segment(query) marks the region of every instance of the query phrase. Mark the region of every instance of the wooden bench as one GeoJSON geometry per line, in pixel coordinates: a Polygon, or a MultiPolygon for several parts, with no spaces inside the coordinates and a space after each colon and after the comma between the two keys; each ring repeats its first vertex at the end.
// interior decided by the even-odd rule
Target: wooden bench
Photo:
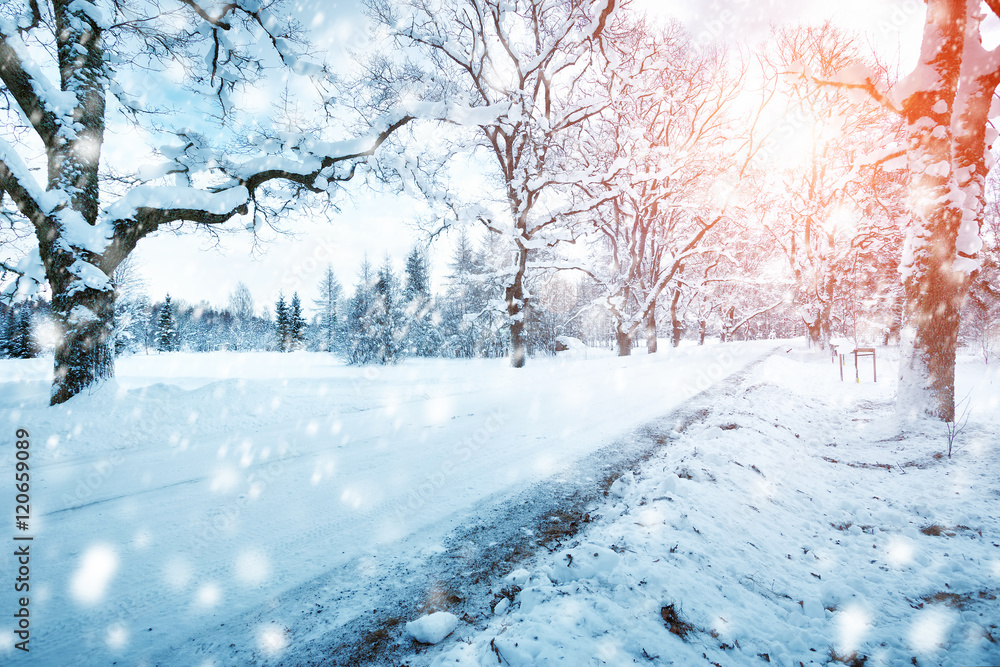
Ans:
{"type": "MultiPolygon", "coordinates": [[[[862,357],[872,357],[873,381],[877,383],[877,372],[875,348],[857,348],[848,353],[854,356],[855,367],[856,383],[860,383],[859,368],[858,358],[862,357]]],[[[841,380],[843,380],[843,368],[846,354],[839,355],[841,366],[841,380]]]]}

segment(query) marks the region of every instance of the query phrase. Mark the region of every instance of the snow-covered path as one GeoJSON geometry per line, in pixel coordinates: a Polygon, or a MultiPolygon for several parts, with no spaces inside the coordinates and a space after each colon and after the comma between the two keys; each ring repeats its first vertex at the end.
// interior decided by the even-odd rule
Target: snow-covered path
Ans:
{"type": "MultiPolygon", "coordinates": [[[[968,418],[949,459],[945,425],[932,420],[900,420],[894,409],[894,382],[842,382],[826,357],[797,348],[773,355],[743,374],[735,391],[715,391],[699,419],[612,484],[595,520],[562,542],[494,575],[493,589],[458,607],[469,616],[446,640],[430,648],[410,642],[400,663],[416,667],[511,665],[744,665],[897,667],[903,665],[950,667],[1000,664],[1000,518],[996,513],[1000,462],[1000,371],[965,353],[958,360],[957,389],[968,418]]],[[[896,350],[879,349],[883,364],[891,373],[896,350]]]]}
{"type": "MultiPolygon", "coordinates": [[[[44,407],[46,360],[0,364],[0,397],[9,430],[28,428],[32,438],[32,664],[107,664],[119,658],[131,665],[183,645],[200,632],[244,613],[270,609],[279,595],[363,555],[392,549],[398,541],[446,521],[453,525],[473,516],[482,499],[545,479],[610,442],[616,434],[654,418],[774,348],[768,343],[674,349],[653,358],[542,359],[521,370],[508,369],[502,360],[475,362],[414,361],[386,369],[345,368],[320,355],[170,355],[125,360],[119,367],[117,384],[53,409],[44,407]]],[[[264,625],[250,649],[281,653],[287,638],[264,625]]],[[[8,479],[13,458],[0,462],[0,475],[8,479]]],[[[4,609],[14,604],[5,590],[4,609]]],[[[0,641],[9,650],[11,634],[0,641]]]]}

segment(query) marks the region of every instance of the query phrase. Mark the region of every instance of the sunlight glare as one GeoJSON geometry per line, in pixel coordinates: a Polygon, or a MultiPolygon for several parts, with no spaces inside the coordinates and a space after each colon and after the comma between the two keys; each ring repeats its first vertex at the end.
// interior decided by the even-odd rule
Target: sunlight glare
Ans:
{"type": "Polygon", "coordinates": [[[834,208],[826,218],[824,228],[830,233],[835,234],[839,232],[850,234],[856,231],[858,222],[857,217],[853,211],[847,206],[841,205],[834,208]]]}
{"type": "Polygon", "coordinates": [[[44,349],[53,348],[59,340],[60,336],[57,325],[53,321],[44,319],[33,326],[32,334],[37,345],[44,349]]]}

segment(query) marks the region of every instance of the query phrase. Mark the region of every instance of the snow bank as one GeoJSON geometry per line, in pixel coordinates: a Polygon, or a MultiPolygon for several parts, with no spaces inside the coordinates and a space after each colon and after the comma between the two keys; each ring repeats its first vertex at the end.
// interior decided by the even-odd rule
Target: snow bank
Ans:
{"type": "MultiPolygon", "coordinates": [[[[720,398],[702,421],[690,426],[642,467],[612,486],[607,505],[588,509],[603,516],[575,538],[580,544],[540,555],[530,567],[507,576],[505,587],[517,580],[520,591],[475,634],[427,656],[414,656],[410,664],[443,666],[583,664],[783,665],[862,664],[870,666],[995,664],[1000,653],[996,599],[1000,575],[1000,520],[995,513],[995,481],[1000,475],[997,418],[988,406],[1000,398],[998,373],[959,367],[967,382],[977,383],[965,450],[953,459],[942,458],[944,426],[927,422],[917,430],[901,430],[892,406],[892,383],[843,383],[826,356],[795,351],[769,360],[749,377],[741,390],[720,398]]],[[[882,348],[880,364],[894,365],[882,348]]]]}

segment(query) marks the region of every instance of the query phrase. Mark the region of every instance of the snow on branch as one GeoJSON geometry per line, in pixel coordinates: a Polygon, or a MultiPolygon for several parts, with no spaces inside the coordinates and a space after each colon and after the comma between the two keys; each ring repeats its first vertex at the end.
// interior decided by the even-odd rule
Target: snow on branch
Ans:
{"type": "Polygon", "coordinates": [[[47,147],[54,147],[59,130],[70,131],[73,126],[72,111],[77,105],[76,96],[71,92],[60,91],[53,86],[33,61],[15,26],[0,16],[0,78],[14,98],[25,119],[31,125],[47,147]]]}
{"type": "Polygon", "coordinates": [[[188,6],[194,10],[196,14],[208,23],[215,27],[225,30],[229,30],[232,25],[224,18],[227,14],[238,7],[238,3],[231,3],[224,5],[217,14],[211,15],[202,8],[198,3],[193,0],[180,0],[181,3],[188,6]]]}
{"type": "Polygon", "coordinates": [[[860,91],[866,93],[872,100],[893,113],[901,115],[904,110],[896,103],[900,98],[899,91],[904,84],[905,78],[888,94],[879,89],[872,80],[873,73],[865,66],[850,66],[840,71],[832,79],[823,79],[815,76],[806,65],[797,67],[794,63],[784,74],[790,78],[798,78],[812,83],[819,86],[828,86],[850,91],[860,91]]]}
{"type": "Polygon", "coordinates": [[[752,320],[757,317],[778,308],[786,302],[784,296],[781,299],[772,304],[759,309],[746,316],[738,323],[731,326],[730,333],[734,333],[747,324],[752,320]]]}
{"type": "Polygon", "coordinates": [[[185,221],[203,224],[222,224],[238,214],[247,214],[260,188],[269,182],[279,180],[296,184],[314,192],[325,192],[331,182],[352,180],[359,166],[376,153],[380,147],[392,134],[412,121],[429,120],[465,125],[488,122],[504,110],[504,105],[472,109],[453,104],[435,103],[407,104],[375,122],[371,133],[354,139],[332,142],[304,139],[293,146],[295,156],[267,155],[224,170],[231,180],[209,189],[190,186],[138,186],[104,210],[105,218],[115,227],[115,238],[130,245],[167,223],[185,221]]]}
{"type": "Polygon", "coordinates": [[[19,211],[33,222],[45,216],[40,202],[42,193],[40,187],[20,157],[9,143],[0,137],[0,194],[5,192],[11,196],[19,211]]]}
{"type": "Polygon", "coordinates": [[[34,294],[47,283],[44,268],[38,248],[34,248],[22,258],[15,266],[1,261],[0,266],[5,274],[9,272],[15,274],[16,278],[6,287],[0,296],[4,299],[10,301],[34,294]]]}

